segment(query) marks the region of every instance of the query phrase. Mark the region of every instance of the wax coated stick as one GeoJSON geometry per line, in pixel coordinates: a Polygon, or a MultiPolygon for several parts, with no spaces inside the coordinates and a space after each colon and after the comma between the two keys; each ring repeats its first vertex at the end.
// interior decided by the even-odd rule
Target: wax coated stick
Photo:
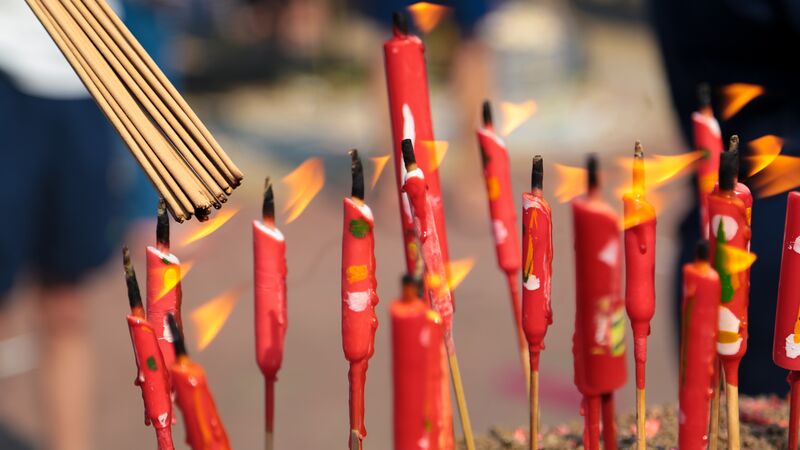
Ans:
{"type": "Polygon", "coordinates": [[[724,147],[719,123],[714,116],[711,108],[710,87],[706,84],[702,84],[698,89],[699,109],[692,114],[692,119],[695,149],[703,152],[703,157],[698,163],[697,170],[700,211],[700,224],[701,236],[708,239],[709,231],[708,196],[712,193],[718,180],[719,162],[719,157],[724,147]]]}

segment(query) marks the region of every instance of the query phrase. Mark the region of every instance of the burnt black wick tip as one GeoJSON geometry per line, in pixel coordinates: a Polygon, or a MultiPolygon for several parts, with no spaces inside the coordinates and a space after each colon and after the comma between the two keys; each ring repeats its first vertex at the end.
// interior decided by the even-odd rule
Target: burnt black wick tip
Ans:
{"type": "Polygon", "coordinates": [[[739,136],[734,134],[730,137],[729,141],[729,145],[727,151],[730,152],[737,153],[739,148],[739,145],[740,141],[739,136]]]}
{"type": "Polygon", "coordinates": [[[422,298],[424,293],[424,285],[421,279],[417,277],[410,273],[403,274],[401,281],[403,288],[413,286],[416,290],[418,297],[422,298]]]}
{"type": "Polygon", "coordinates": [[[351,197],[363,200],[365,196],[363,165],[356,149],[352,149],[349,153],[351,157],[351,172],[352,178],[351,197]]]}
{"type": "Polygon", "coordinates": [[[484,126],[491,126],[493,123],[492,111],[490,102],[487,100],[483,102],[482,109],[482,117],[484,126]]]}
{"type": "Polygon", "coordinates": [[[124,246],[122,251],[123,255],[123,262],[127,287],[127,291],[130,307],[132,309],[136,307],[142,307],[142,299],[134,268],[131,261],[130,252],[127,246],[124,246]]]}
{"type": "Polygon", "coordinates": [[[705,82],[698,84],[697,90],[698,104],[699,108],[709,107],[711,104],[711,90],[709,84],[705,82]]]}
{"type": "Polygon", "coordinates": [[[532,164],[531,185],[531,189],[543,189],[543,159],[541,155],[535,155],[533,158],[532,164]]]}
{"type": "Polygon", "coordinates": [[[162,196],[159,200],[157,211],[156,240],[160,247],[169,248],[170,244],[170,233],[169,218],[165,201],[162,196]]]}
{"type": "Polygon", "coordinates": [[[699,261],[708,261],[709,255],[709,244],[707,239],[698,239],[696,247],[696,259],[699,261]]]}
{"type": "Polygon", "coordinates": [[[634,154],[634,158],[639,159],[640,159],[644,158],[643,149],[643,147],[640,141],[636,141],[635,143],[634,154]]]}
{"type": "Polygon", "coordinates": [[[403,12],[397,11],[392,14],[392,18],[393,26],[396,30],[402,34],[407,35],[409,31],[408,30],[408,25],[407,16],[403,12]]]}
{"type": "Polygon", "coordinates": [[[597,155],[593,153],[588,156],[587,162],[587,178],[588,190],[591,191],[595,189],[599,186],[599,180],[598,171],[599,171],[597,155]]]}
{"type": "Polygon", "coordinates": [[[171,312],[167,317],[168,323],[173,339],[173,344],[176,356],[180,356],[187,355],[183,334],[179,328],[174,316],[171,312]]]}
{"type": "Polygon", "coordinates": [[[404,139],[401,144],[404,164],[407,166],[416,162],[413,145],[411,139],[404,139]]]}
{"type": "Polygon", "coordinates": [[[719,189],[725,191],[732,191],[736,183],[738,174],[738,153],[734,151],[728,151],[720,153],[719,184],[719,189]]]}
{"type": "Polygon", "coordinates": [[[265,222],[269,221],[270,222],[274,221],[275,216],[274,199],[274,195],[271,181],[269,177],[266,177],[265,180],[263,200],[262,207],[262,218],[265,222]]]}

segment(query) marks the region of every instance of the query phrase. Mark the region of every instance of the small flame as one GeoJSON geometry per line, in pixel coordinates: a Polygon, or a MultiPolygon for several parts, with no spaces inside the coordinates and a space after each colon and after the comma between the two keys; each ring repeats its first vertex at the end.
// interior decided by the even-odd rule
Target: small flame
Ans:
{"type": "Polygon", "coordinates": [[[503,125],[500,131],[501,135],[507,136],[530,118],[538,109],[537,103],[533,100],[520,103],[502,102],[499,105],[502,112],[503,120],[503,125]]]}
{"type": "Polygon", "coordinates": [[[649,220],[656,218],[660,212],[664,210],[665,198],[661,192],[657,191],[652,191],[647,193],[646,200],[652,208],[648,208],[644,207],[633,211],[629,210],[623,214],[621,226],[622,230],[626,230],[641,223],[647,222],[649,220]]]}
{"type": "Polygon", "coordinates": [[[177,265],[172,264],[163,266],[156,270],[155,276],[163,280],[163,285],[161,290],[156,298],[155,302],[159,301],[168,293],[180,283],[183,278],[187,275],[193,266],[194,262],[192,261],[188,261],[177,265]]]}
{"type": "Polygon", "coordinates": [[[426,149],[430,163],[431,170],[438,170],[449,148],[449,143],[445,141],[436,140],[438,141],[421,140],[420,143],[426,149]]]}
{"type": "Polygon", "coordinates": [[[757,258],[755,254],[745,250],[726,244],[719,244],[718,250],[720,250],[724,255],[724,263],[726,271],[731,274],[737,274],[750,268],[757,258]]]}
{"type": "Polygon", "coordinates": [[[437,26],[450,10],[450,8],[443,5],[425,2],[417,2],[407,7],[417,28],[425,34],[430,33],[437,26]]]}
{"type": "Polygon", "coordinates": [[[201,224],[198,228],[181,242],[181,246],[186,246],[210,235],[221,227],[235,215],[239,212],[238,208],[229,207],[220,211],[210,220],[201,224]]]}
{"type": "Polygon", "coordinates": [[[586,169],[558,164],[554,164],[557,174],[557,186],[555,191],[555,195],[558,201],[562,203],[567,202],[585,192],[587,183],[587,174],[586,169]]]}
{"type": "Polygon", "coordinates": [[[369,157],[374,166],[372,178],[371,183],[371,189],[374,189],[386,165],[391,158],[391,154],[377,157],[369,157]]]}
{"type": "MultiPolygon", "coordinates": [[[[689,173],[688,169],[697,161],[703,157],[703,151],[694,151],[676,155],[661,155],[655,154],[651,156],[646,156],[644,160],[645,174],[645,187],[648,191],[674,180],[678,177],[689,173]]],[[[620,165],[628,171],[631,171],[633,167],[633,158],[624,158],[619,161],[620,165]]],[[[626,184],[617,190],[618,195],[631,191],[630,178],[626,184]]]]}
{"type": "Polygon", "coordinates": [[[764,93],[764,88],[758,85],[743,83],[735,83],[727,85],[722,88],[722,92],[724,99],[724,105],[721,115],[724,120],[728,120],[739,112],[740,110],[754,99],[764,93]]]}
{"type": "Polygon", "coordinates": [[[242,292],[242,288],[234,288],[210,300],[192,311],[190,317],[197,331],[197,347],[198,351],[204,350],[216,337],[232,312],[242,292]]]}
{"type": "Polygon", "coordinates": [[[749,180],[751,185],[756,192],[759,198],[762,198],[776,195],[800,186],[800,158],[782,155],[778,155],[771,163],[749,180]]]}
{"type": "Polygon", "coordinates": [[[752,176],[764,169],[772,163],[777,158],[781,151],[783,144],[783,140],[777,136],[771,135],[766,135],[752,141],[748,144],[752,150],[752,156],[748,156],[747,159],[750,163],[750,168],[748,176],[752,176]]]}
{"type": "Polygon", "coordinates": [[[305,161],[293,171],[282,179],[282,182],[288,186],[289,190],[288,200],[283,212],[290,211],[286,221],[287,224],[292,222],[301,214],[314,198],[321,190],[325,181],[324,167],[321,158],[310,158],[305,161]]]}
{"type": "Polygon", "coordinates": [[[473,268],[475,263],[475,258],[470,257],[457,260],[453,260],[447,263],[446,268],[448,276],[448,286],[451,291],[454,291],[463,281],[473,268]]]}

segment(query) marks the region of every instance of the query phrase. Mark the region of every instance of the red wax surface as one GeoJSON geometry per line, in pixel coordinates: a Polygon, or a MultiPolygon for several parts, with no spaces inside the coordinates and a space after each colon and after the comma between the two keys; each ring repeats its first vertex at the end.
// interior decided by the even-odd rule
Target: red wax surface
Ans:
{"type": "Polygon", "coordinates": [[[749,250],[751,231],[749,223],[750,214],[747,202],[752,206],[752,196],[737,186],[735,193],[716,190],[708,197],[709,203],[711,243],[711,260],[720,277],[721,287],[721,304],[719,312],[717,351],[724,367],[726,383],[738,387],[738,366],[747,348],[747,311],[749,300],[749,268],[732,274],[725,254],[716,248],[720,242],[745,251],[749,250]]]}
{"type": "Polygon", "coordinates": [[[575,384],[583,395],[590,397],[612,392],[625,384],[627,376],[625,358],[625,318],[624,303],[620,295],[621,273],[621,248],[619,228],[619,219],[608,204],[592,194],[576,198],[572,203],[576,273],[576,311],[573,344],[575,384]]]}
{"type": "Polygon", "coordinates": [[[374,308],[378,303],[374,250],[374,220],[370,208],[361,201],[348,198],[343,200],[344,212],[342,247],[342,282],[341,286],[342,304],[342,340],[345,357],[350,363],[349,379],[350,383],[350,422],[351,430],[358,430],[362,438],[367,435],[364,423],[364,387],[368,362],[374,352],[374,338],[378,323],[374,308]]]}
{"type": "Polygon", "coordinates": [[[417,163],[427,177],[433,212],[441,246],[441,251],[445,261],[449,261],[444,212],[438,169],[434,154],[430,152],[434,141],[423,43],[417,36],[401,33],[396,29],[393,36],[384,43],[385,64],[389,104],[392,128],[394,155],[394,163],[399,199],[407,267],[407,273],[415,273],[418,253],[413,218],[406,198],[401,189],[404,182],[405,167],[403,162],[401,140],[411,138],[417,163]]]}
{"type": "Polygon", "coordinates": [[[623,196],[626,229],[624,229],[626,282],[625,301],[627,314],[630,320],[634,337],[634,357],[636,365],[636,384],[638,389],[645,389],[645,368],[647,356],[647,338],[650,333],[650,322],[655,312],[655,288],[654,284],[656,221],[655,211],[642,195],[634,192],[623,196]]]}
{"type": "Polygon", "coordinates": [[[266,381],[266,430],[272,432],[274,420],[274,384],[283,359],[285,333],[288,327],[286,285],[287,270],[285,257],[286,245],[284,236],[274,225],[258,221],[253,221],[255,311],[256,359],[266,381]]]}
{"type": "Polygon", "coordinates": [[[704,152],[704,156],[698,163],[697,169],[700,206],[701,233],[704,238],[708,237],[709,218],[707,197],[713,190],[718,179],[719,165],[719,156],[723,149],[723,144],[720,127],[711,110],[707,111],[694,112],[692,116],[694,136],[694,148],[704,152]]]}
{"type": "Polygon", "coordinates": [[[702,450],[707,447],[710,403],[713,390],[713,381],[716,362],[716,350],[718,315],[720,300],[720,281],[716,272],[707,261],[697,261],[683,266],[683,299],[681,309],[681,347],[679,381],[679,402],[681,419],[679,423],[679,448],[683,450],[702,450]]]}
{"type": "Polygon", "coordinates": [[[185,427],[187,444],[194,450],[230,450],[229,440],[208,386],[205,374],[201,366],[191,361],[186,357],[180,357],[172,367],[172,379],[176,394],[176,401],[182,413],[185,427]]]}
{"type": "Polygon", "coordinates": [[[145,425],[152,425],[157,429],[171,428],[172,420],[172,403],[170,392],[169,369],[165,364],[158,344],[155,331],[152,325],[143,318],[135,315],[128,315],[127,320],[136,361],[137,373],[135,384],[141,388],[144,405],[144,415],[145,425]]]}
{"type": "Polygon", "coordinates": [[[788,194],[783,245],[783,250],[779,283],[773,346],[773,357],[775,364],[785,369],[793,371],[800,370],[800,325],[800,192],[795,191],[788,194]]]}
{"type": "Polygon", "coordinates": [[[551,291],[553,249],[552,238],[552,220],[551,209],[547,201],[542,196],[539,190],[533,193],[527,192],[522,194],[523,216],[522,222],[523,228],[523,245],[522,249],[523,261],[522,284],[522,323],[532,356],[531,365],[532,370],[538,370],[538,358],[532,357],[544,348],[544,340],[548,326],[552,324],[551,291]]]}
{"type": "Polygon", "coordinates": [[[172,367],[175,360],[175,353],[172,343],[173,339],[167,321],[168,314],[173,314],[179,326],[181,325],[181,304],[182,298],[180,261],[174,254],[161,252],[153,246],[148,246],[146,261],[147,276],[146,285],[147,296],[146,303],[147,320],[153,325],[164,360],[167,367],[172,367]]]}
{"type": "Polygon", "coordinates": [[[441,363],[443,334],[440,316],[429,308],[420,298],[410,301],[397,300],[390,305],[392,344],[394,446],[394,450],[438,450],[445,447],[440,444],[440,440],[452,440],[452,436],[443,433],[442,400],[441,384],[442,370],[441,363]]]}

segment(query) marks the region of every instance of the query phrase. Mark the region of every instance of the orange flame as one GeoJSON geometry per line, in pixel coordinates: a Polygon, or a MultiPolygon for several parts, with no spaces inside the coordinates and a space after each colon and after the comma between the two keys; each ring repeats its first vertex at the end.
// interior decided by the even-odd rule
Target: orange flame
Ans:
{"type": "Polygon", "coordinates": [[[168,293],[179,284],[184,277],[188,274],[194,264],[193,261],[189,261],[175,265],[165,265],[156,270],[155,276],[163,280],[163,285],[161,290],[156,298],[155,303],[160,300],[168,293]]]}
{"type": "Polygon", "coordinates": [[[800,158],[782,155],[778,155],[771,163],[749,180],[759,198],[762,198],[776,195],[800,186],[800,158]]]}
{"type": "Polygon", "coordinates": [[[230,207],[219,211],[211,220],[200,224],[197,230],[188,235],[181,243],[181,246],[186,246],[196,241],[206,237],[212,234],[239,212],[238,208],[230,207]]]}
{"type": "Polygon", "coordinates": [[[426,149],[430,163],[431,170],[438,170],[449,148],[449,143],[446,141],[439,141],[441,140],[433,141],[423,140],[419,142],[426,149]]]}
{"type": "Polygon", "coordinates": [[[764,93],[764,88],[758,85],[743,83],[736,83],[727,85],[722,88],[722,92],[724,99],[723,103],[724,105],[721,115],[724,120],[728,120],[739,112],[745,106],[754,99],[764,93]]]}
{"type": "MultiPolygon", "coordinates": [[[[701,159],[703,155],[703,151],[694,151],[676,155],[646,155],[644,159],[645,181],[645,188],[648,192],[654,189],[678,178],[678,177],[689,173],[689,169],[697,160],[701,159]]],[[[616,190],[618,197],[632,190],[631,181],[629,177],[626,182],[616,190]]],[[[633,169],[633,157],[628,157],[618,161],[619,165],[629,171],[633,169]]]]}
{"type": "Polygon", "coordinates": [[[727,272],[734,274],[744,271],[750,268],[757,258],[755,254],[745,250],[726,244],[719,244],[718,250],[721,250],[724,255],[724,265],[727,272]]]}
{"type": "Polygon", "coordinates": [[[216,337],[232,312],[242,292],[242,288],[234,288],[210,300],[192,311],[190,317],[197,331],[197,348],[200,352],[207,347],[216,337]]]}
{"type": "Polygon", "coordinates": [[[650,206],[644,205],[640,208],[630,209],[623,214],[621,226],[621,230],[626,230],[632,227],[657,217],[660,211],[664,211],[665,198],[659,191],[647,192],[646,202],[650,206]]]}
{"type": "Polygon", "coordinates": [[[520,103],[502,102],[499,104],[503,117],[503,125],[500,131],[501,135],[507,136],[530,118],[538,109],[537,103],[533,100],[520,103]]]}
{"type": "Polygon", "coordinates": [[[290,211],[286,221],[287,224],[292,222],[301,214],[314,198],[321,190],[325,181],[324,167],[321,158],[310,158],[305,161],[293,171],[282,179],[282,182],[288,186],[289,190],[289,196],[283,212],[290,211]]]}
{"type": "Polygon", "coordinates": [[[587,173],[585,168],[573,167],[559,164],[555,164],[555,168],[557,173],[557,186],[555,192],[555,196],[560,203],[568,202],[575,197],[584,193],[586,189],[587,179],[587,173]]]}
{"type": "Polygon", "coordinates": [[[369,157],[374,166],[374,168],[371,183],[371,189],[374,189],[386,165],[391,158],[391,154],[377,157],[369,157]]]}
{"type": "Polygon", "coordinates": [[[418,2],[407,7],[417,28],[421,31],[426,34],[432,31],[437,26],[450,10],[450,8],[443,5],[425,2],[418,2]]]}
{"type": "Polygon", "coordinates": [[[752,156],[748,156],[747,159],[750,163],[750,169],[747,176],[752,176],[759,172],[771,164],[777,158],[781,151],[783,144],[783,140],[777,136],[771,135],[766,135],[752,141],[748,144],[752,150],[752,156]]]}
{"type": "Polygon", "coordinates": [[[446,271],[448,275],[448,286],[450,291],[454,291],[463,281],[473,268],[475,263],[475,259],[471,257],[451,261],[446,264],[446,271]]]}

